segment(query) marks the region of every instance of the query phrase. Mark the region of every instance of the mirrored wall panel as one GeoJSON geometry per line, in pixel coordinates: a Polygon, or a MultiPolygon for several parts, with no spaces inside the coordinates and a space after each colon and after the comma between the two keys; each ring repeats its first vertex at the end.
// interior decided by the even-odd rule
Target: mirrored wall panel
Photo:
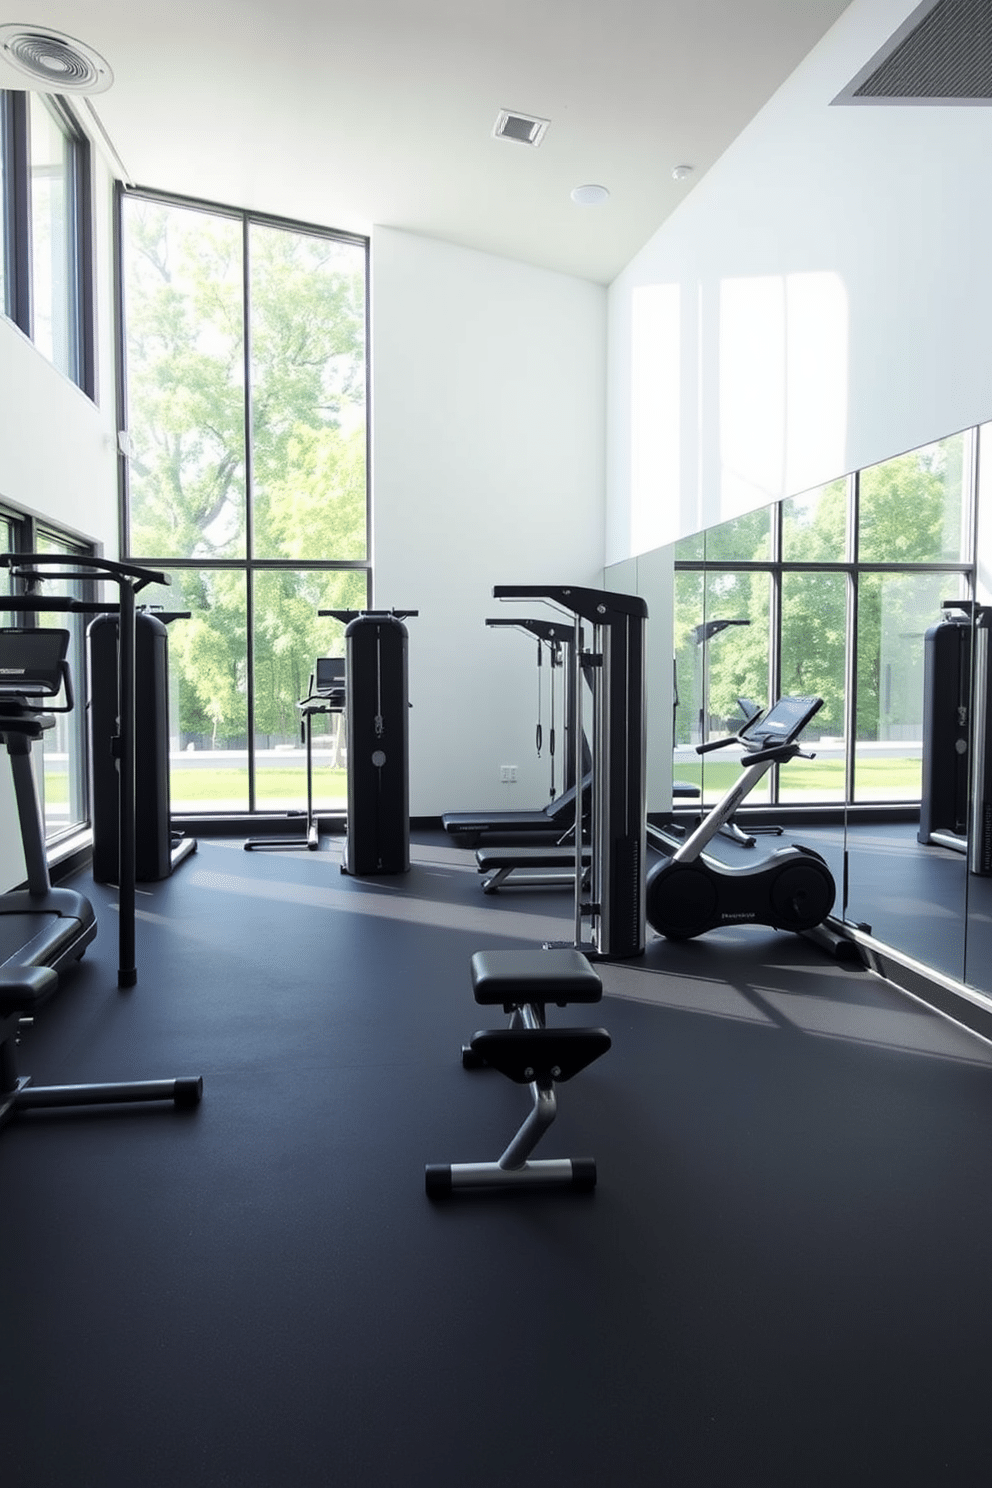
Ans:
{"type": "Polygon", "coordinates": [[[967,430],[722,524],[622,566],[627,581],[632,569],[656,630],[671,623],[674,813],[708,810],[740,769],[740,751],[697,752],[700,745],[745,728],[748,715],[784,696],[816,696],[821,704],[803,736],[804,757],[770,770],[740,810],[744,830],[749,812],[824,855],[839,884],[836,913],[928,968],[992,994],[992,612],[985,607],[983,548],[992,546],[992,484],[981,476],[981,445],[992,468],[992,427],[967,430]]]}

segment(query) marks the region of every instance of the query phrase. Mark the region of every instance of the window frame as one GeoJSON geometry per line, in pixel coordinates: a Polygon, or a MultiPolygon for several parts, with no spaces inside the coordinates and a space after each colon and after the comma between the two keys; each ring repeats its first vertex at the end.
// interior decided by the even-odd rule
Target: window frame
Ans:
{"type": "MultiPolygon", "coordinates": [[[[372,603],[372,464],[370,239],[366,236],[252,210],[143,187],[129,186],[119,181],[115,185],[114,208],[117,404],[119,411],[119,548],[124,558],[168,571],[234,571],[246,575],[246,691],[248,754],[248,805],[247,812],[219,813],[237,818],[265,812],[257,787],[255,701],[256,578],[272,572],[364,574],[365,609],[372,603]],[[127,335],[125,294],[124,205],[126,200],[138,200],[229,219],[241,224],[244,328],[243,361],[243,411],[245,479],[245,556],[208,559],[136,552],[131,546],[131,501],[129,470],[127,335]],[[365,407],[365,557],[361,559],[286,559],[255,556],[252,421],[252,338],[250,233],[254,225],[351,244],[363,251],[364,294],[363,298],[365,407]]],[[[197,821],[195,815],[181,820],[197,821]]]]}
{"type": "MultiPolygon", "coordinates": [[[[706,556],[705,532],[682,539],[687,549],[702,538],[702,557],[678,558],[679,542],[674,546],[674,573],[694,572],[705,576],[716,573],[768,573],[771,584],[771,619],[769,641],[769,696],[777,696],[780,690],[782,654],[782,575],[825,573],[845,575],[847,586],[844,723],[845,753],[845,810],[872,807],[879,803],[858,799],[856,778],[858,698],[858,635],[860,580],[868,575],[943,576],[960,581],[968,596],[974,597],[977,581],[976,551],[981,441],[990,438],[983,425],[956,432],[965,440],[961,557],[946,561],[888,562],[859,558],[860,470],[845,476],[847,513],[846,553],[841,559],[806,562],[783,558],[783,528],[785,507],[791,496],[769,504],[771,521],[771,555],[768,559],[748,560],[706,556]]],[[[807,804],[780,799],[779,766],[770,769],[768,805],[783,812],[800,811],[807,804]]],[[[836,806],[837,802],[823,802],[826,807],[836,806]]],[[[893,801],[884,805],[913,804],[893,801]]]]}
{"type": "MultiPolygon", "coordinates": [[[[86,665],[85,614],[53,617],[73,630],[73,640],[70,650],[70,666],[74,682],[75,705],[66,718],[71,732],[69,770],[75,777],[75,784],[70,783],[70,805],[74,791],[79,796],[80,816],[51,830],[45,813],[45,844],[49,854],[62,843],[72,841],[92,827],[86,665]]],[[[42,542],[52,543],[66,552],[70,564],[72,551],[98,557],[101,548],[90,537],[31,512],[0,501],[0,519],[9,531],[9,548],[3,545],[0,550],[25,554],[40,551],[42,542]]],[[[0,625],[23,627],[43,623],[36,611],[4,609],[0,614],[0,625]]],[[[77,597],[88,602],[97,601],[97,582],[81,573],[73,582],[77,589],[77,597]]]]}
{"type": "MultiPolygon", "coordinates": [[[[96,392],[92,160],[90,141],[65,98],[54,94],[36,94],[67,143],[69,162],[66,210],[69,355],[64,367],[39,348],[45,359],[93,400],[96,392]]],[[[35,294],[32,241],[30,93],[3,89],[0,93],[0,149],[3,157],[1,214],[2,224],[4,275],[4,301],[0,309],[35,346],[34,306],[35,294]]]]}

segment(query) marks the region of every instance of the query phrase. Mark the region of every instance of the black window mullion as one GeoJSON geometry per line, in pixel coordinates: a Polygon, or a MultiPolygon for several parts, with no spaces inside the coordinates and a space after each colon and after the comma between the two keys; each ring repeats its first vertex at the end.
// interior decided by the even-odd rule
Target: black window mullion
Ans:
{"type": "MultiPolygon", "coordinates": [[[[782,577],[782,564],[777,562],[771,566],[769,574],[770,587],[769,606],[769,696],[776,699],[780,696],[781,688],[782,577]]],[[[769,803],[775,806],[779,800],[780,766],[775,762],[770,773],[769,788],[769,803]]]]}
{"type": "Polygon", "coordinates": [[[33,324],[31,286],[30,196],[28,94],[20,92],[8,92],[4,98],[4,176],[7,198],[4,227],[5,233],[5,257],[7,281],[7,313],[19,328],[30,338],[33,324]]]}
{"type": "Polygon", "coordinates": [[[250,227],[248,215],[242,213],[243,334],[244,450],[244,471],[246,586],[246,711],[249,811],[254,813],[257,806],[255,748],[255,693],[254,640],[255,628],[253,498],[253,445],[250,277],[250,227]]]}
{"type": "Polygon", "coordinates": [[[73,308],[75,352],[74,381],[87,395],[96,399],[95,325],[96,319],[93,249],[93,196],[92,183],[93,161],[89,141],[78,131],[72,139],[71,206],[70,230],[72,235],[73,308]]]}

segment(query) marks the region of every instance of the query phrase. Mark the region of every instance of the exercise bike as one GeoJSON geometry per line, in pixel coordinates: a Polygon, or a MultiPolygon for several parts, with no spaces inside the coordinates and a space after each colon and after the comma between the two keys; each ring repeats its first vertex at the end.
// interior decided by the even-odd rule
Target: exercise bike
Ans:
{"type": "MultiPolygon", "coordinates": [[[[705,849],[772,765],[814,756],[802,752],[796,740],[823,703],[822,697],[788,697],[780,699],[764,716],[750,718],[739,732],[696,746],[699,754],[736,744],[743,748],[742,773],[689,836],[674,852],[652,868],[646,880],[646,917],[656,932],[670,939],[689,939],[724,925],[761,924],[798,933],[815,928],[828,916],[836,898],[836,885],[824,859],[812,849],[799,845],[783,845],[758,862],[731,866],[705,854],[705,849]]],[[[651,840],[665,851],[664,837],[650,831],[651,840]]]]}

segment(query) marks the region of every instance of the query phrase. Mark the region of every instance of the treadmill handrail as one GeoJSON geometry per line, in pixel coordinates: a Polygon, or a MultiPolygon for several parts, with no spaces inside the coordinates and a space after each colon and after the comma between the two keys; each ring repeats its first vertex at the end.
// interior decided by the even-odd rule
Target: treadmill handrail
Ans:
{"type": "MultiPolygon", "coordinates": [[[[171,576],[163,572],[150,569],[142,565],[121,562],[91,555],[46,553],[0,553],[0,565],[10,568],[15,577],[27,577],[31,569],[39,565],[52,567],[59,564],[90,570],[98,576],[102,574],[119,583],[125,580],[138,580],[132,586],[136,591],[150,583],[156,583],[166,586],[171,585],[171,576]]],[[[65,574],[49,574],[42,576],[48,578],[60,577],[80,578],[80,573],[65,574]]]]}

